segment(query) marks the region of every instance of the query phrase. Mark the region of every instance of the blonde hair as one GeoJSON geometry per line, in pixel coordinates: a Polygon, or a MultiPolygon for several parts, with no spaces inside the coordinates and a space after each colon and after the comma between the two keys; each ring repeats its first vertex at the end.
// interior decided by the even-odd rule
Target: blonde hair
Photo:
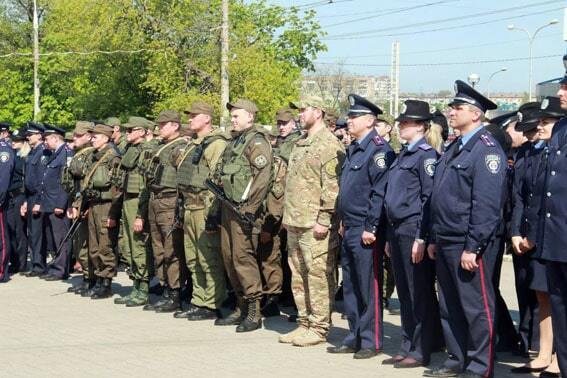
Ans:
{"type": "Polygon", "coordinates": [[[424,135],[426,140],[428,144],[434,148],[440,155],[443,151],[443,145],[444,141],[442,135],[442,127],[436,123],[430,122],[424,135]]]}
{"type": "Polygon", "coordinates": [[[27,157],[27,156],[31,150],[31,147],[27,141],[23,140],[18,142],[22,144],[22,145],[18,150],[18,152],[19,156],[23,158],[27,157]]]}

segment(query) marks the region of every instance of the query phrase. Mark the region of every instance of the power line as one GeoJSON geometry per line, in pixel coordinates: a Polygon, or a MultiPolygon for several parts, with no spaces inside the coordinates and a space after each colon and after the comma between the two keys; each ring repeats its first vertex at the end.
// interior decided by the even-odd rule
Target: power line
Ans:
{"type": "Polygon", "coordinates": [[[372,29],[363,31],[339,34],[325,37],[324,39],[347,39],[350,37],[383,32],[388,31],[397,30],[430,25],[468,19],[513,11],[557,3],[563,3],[565,0],[549,0],[541,2],[526,5],[501,9],[462,16],[435,20],[432,20],[419,23],[413,23],[406,25],[402,25],[378,29],[372,29]]]}
{"type": "Polygon", "coordinates": [[[355,35],[343,37],[338,36],[334,37],[330,36],[321,38],[327,40],[342,40],[365,39],[383,37],[395,37],[400,36],[421,34],[425,33],[449,30],[453,30],[462,28],[479,26],[506,20],[528,17],[554,12],[565,9],[562,7],[545,10],[540,12],[535,12],[512,16],[499,18],[497,19],[460,25],[430,29],[426,29],[417,31],[387,34],[369,35],[361,35],[358,33],[355,35]]]}
{"type": "MultiPolygon", "coordinates": [[[[465,62],[448,62],[428,63],[400,64],[400,67],[428,67],[451,66],[463,65],[476,64],[480,64],[497,63],[508,62],[525,61],[531,59],[528,57],[522,57],[520,58],[507,58],[491,60],[463,61],[465,62]]],[[[344,65],[348,66],[381,67],[390,67],[390,64],[365,64],[345,63],[344,65]]],[[[550,55],[533,57],[532,59],[537,60],[551,58],[556,58],[564,56],[560,54],[553,54],[555,55],[550,55]]],[[[337,63],[316,63],[322,65],[333,65],[337,63]]]]}
{"type": "Polygon", "coordinates": [[[348,2],[355,1],[353,0],[320,0],[322,1],[317,1],[310,3],[303,4],[292,6],[289,8],[307,9],[311,9],[319,7],[338,3],[348,2]]]}

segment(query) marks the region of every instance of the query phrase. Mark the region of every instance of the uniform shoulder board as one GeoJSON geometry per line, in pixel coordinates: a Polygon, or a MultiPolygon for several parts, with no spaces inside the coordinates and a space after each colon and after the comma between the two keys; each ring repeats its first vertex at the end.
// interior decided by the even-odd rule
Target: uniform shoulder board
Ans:
{"type": "Polygon", "coordinates": [[[0,140],[0,146],[4,147],[9,146],[4,140],[0,140]]]}
{"type": "Polygon", "coordinates": [[[419,149],[426,151],[431,150],[432,148],[429,144],[425,143],[424,143],[420,145],[419,144],[419,149]]]}
{"type": "Polygon", "coordinates": [[[378,135],[376,135],[376,136],[372,138],[372,141],[375,143],[373,144],[380,146],[378,145],[383,145],[384,143],[384,142],[383,138],[378,135]]]}
{"type": "Polygon", "coordinates": [[[495,143],[491,140],[489,136],[485,134],[482,134],[480,137],[480,138],[485,145],[489,147],[494,147],[495,145],[495,143]]]}

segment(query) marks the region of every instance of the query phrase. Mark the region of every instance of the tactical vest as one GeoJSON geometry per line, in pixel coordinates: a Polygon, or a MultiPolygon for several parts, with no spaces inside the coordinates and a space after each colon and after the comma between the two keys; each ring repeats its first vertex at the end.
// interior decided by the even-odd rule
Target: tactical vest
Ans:
{"type": "Polygon", "coordinates": [[[297,132],[289,135],[282,143],[281,145],[274,149],[274,155],[281,158],[287,163],[289,162],[289,158],[297,140],[301,137],[301,134],[297,132]]]}
{"type": "Polygon", "coordinates": [[[255,128],[249,131],[246,131],[239,136],[232,140],[226,148],[223,155],[221,171],[220,172],[220,179],[226,196],[236,203],[242,203],[246,201],[248,197],[253,178],[251,166],[244,153],[249,144],[258,139],[269,142],[264,132],[255,128]]]}
{"type": "Polygon", "coordinates": [[[94,150],[94,147],[86,147],[79,150],[73,157],[69,165],[64,167],[62,174],[62,185],[65,191],[70,194],[75,194],[80,188],[78,184],[80,184],[80,180],[84,178],[87,172],[88,166],[88,162],[90,155],[94,150]]]}
{"type": "Polygon", "coordinates": [[[206,190],[205,180],[210,177],[211,170],[206,161],[202,158],[207,147],[215,141],[221,139],[230,140],[227,134],[213,134],[204,138],[200,144],[190,146],[188,151],[184,154],[177,171],[177,182],[180,189],[188,192],[197,193],[206,190]]]}
{"type": "Polygon", "coordinates": [[[121,186],[125,193],[132,194],[138,194],[141,192],[143,185],[143,178],[138,165],[143,148],[142,144],[128,146],[121,161],[121,167],[122,177],[121,186]]]}
{"type": "Polygon", "coordinates": [[[92,165],[84,180],[83,184],[87,197],[91,200],[100,200],[107,201],[112,200],[112,177],[115,170],[119,169],[119,164],[113,167],[112,162],[118,154],[110,145],[101,158],[92,165]]]}
{"type": "Polygon", "coordinates": [[[176,178],[177,172],[176,167],[171,162],[171,153],[177,143],[186,143],[186,140],[182,138],[178,138],[161,146],[157,152],[152,158],[148,168],[148,172],[147,176],[148,182],[154,190],[173,189],[174,191],[177,187],[177,182],[176,178]]]}

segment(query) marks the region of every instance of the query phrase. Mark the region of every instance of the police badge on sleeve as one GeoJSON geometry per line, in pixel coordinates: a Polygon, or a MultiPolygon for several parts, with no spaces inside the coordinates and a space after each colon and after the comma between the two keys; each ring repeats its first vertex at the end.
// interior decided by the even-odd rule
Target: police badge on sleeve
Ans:
{"type": "Polygon", "coordinates": [[[378,168],[383,169],[386,167],[386,154],[382,152],[375,154],[373,158],[374,162],[378,168]]]}
{"type": "Polygon", "coordinates": [[[7,163],[10,158],[10,156],[8,152],[1,152],[0,155],[0,163],[7,163]]]}
{"type": "Polygon", "coordinates": [[[431,177],[434,175],[435,171],[435,169],[436,159],[432,158],[430,158],[424,160],[424,169],[427,175],[431,177]]]}
{"type": "Polygon", "coordinates": [[[485,163],[487,168],[489,172],[493,174],[497,174],[500,171],[502,164],[500,156],[495,154],[490,154],[485,157],[485,163]]]}

